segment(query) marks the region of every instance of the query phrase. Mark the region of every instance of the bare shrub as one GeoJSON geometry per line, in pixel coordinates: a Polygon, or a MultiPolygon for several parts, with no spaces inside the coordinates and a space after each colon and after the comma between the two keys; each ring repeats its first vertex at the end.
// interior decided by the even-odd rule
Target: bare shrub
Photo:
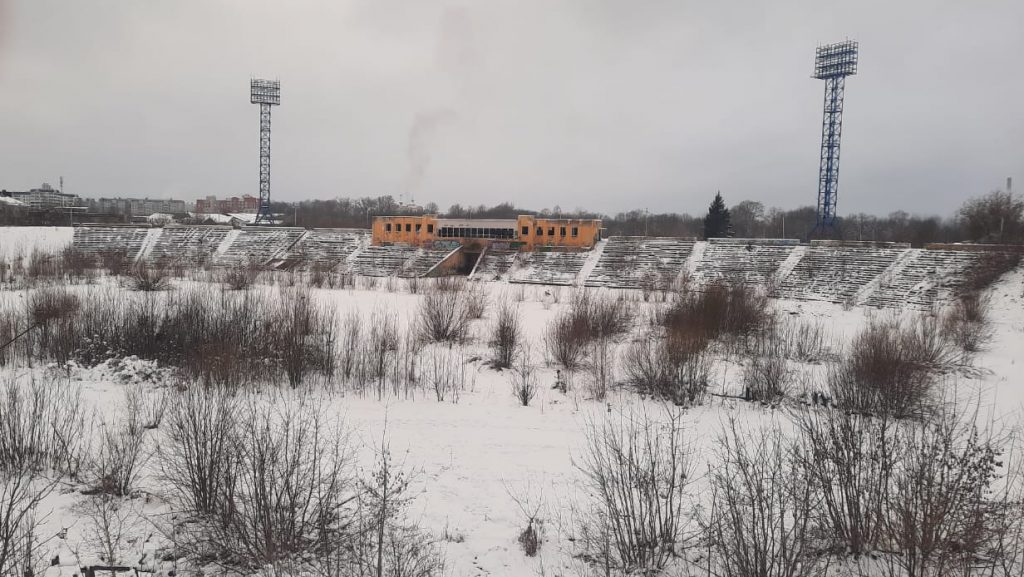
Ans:
{"type": "Polygon", "coordinates": [[[543,520],[539,515],[544,506],[543,494],[536,494],[531,485],[528,483],[519,490],[514,490],[505,484],[505,489],[511,500],[515,503],[521,514],[526,527],[519,533],[517,540],[526,556],[535,557],[539,552],[543,542],[542,534],[543,530],[543,520]]]}
{"type": "Polygon", "coordinates": [[[926,412],[934,400],[935,385],[940,374],[959,362],[961,358],[942,337],[938,321],[925,317],[920,317],[905,324],[896,319],[871,320],[866,328],[854,338],[843,360],[830,370],[829,385],[832,398],[845,409],[870,414],[882,414],[898,418],[918,416],[926,412]]]}
{"type": "Polygon", "coordinates": [[[23,471],[33,473],[50,470],[76,478],[80,471],[85,448],[84,444],[85,416],[78,390],[73,391],[57,382],[32,380],[27,383],[11,378],[3,384],[0,400],[0,471],[23,471]]]}
{"type": "Polygon", "coordinates": [[[133,426],[129,423],[120,424],[108,423],[103,425],[103,431],[101,435],[98,450],[91,463],[92,486],[90,492],[101,494],[119,496],[129,496],[135,491],[144,467],[150,456],[145,440],[145,430],[133,426]]]}
{"type": "Polygon", "coordinates": [[[469,283],[469,288],[465,291],[467,317],[471,319],[479,319],[483,317],[486,312],[488,301],[486,290],[484,285],[480,283],[469,283]]]}
{"type": "Polygon", "coordinates": [[[549,324],[544,338],[549,355],[566,369],[575,370],[581,368],[591,342],[599,338],[616,338],[627,333],[632,328],[635,314],[628,302],[601,295],[596,295],[585,289],[574,292],[568,309],[559,315],[549,324]]]}
{"type": "Polygon", "coordinates": [[[123,276],[129,271],[131,264],[130,260],[127,255],[127,250],[110,250],[102,252],[99,257],[102,268],[106,269],[107,273],[112,276],[123,276]]]}
{"type": "Polygon", "coordinates": [[[215,517],[227,513],[230,496],[229,485],[234,475],[233,470],[236,455],[232,441],[236,426],[237,399],[222,389],[193,387],[180,393],[171,407],[165,428],[165,441],[159,446],[159,460],[162,477],[168,482],[179,510],[189,515],[215,517]]]}
{"type": "Polygon", "coordinates": [[[147,292],[152,291],[161,291],[170,288],[170,279],[167,271],[163,268],[153,266],[141,261],[131,268],[128,284],[130,288],[134,290],[147,292]]]}
{"type": "Polygon", "coordinates": [[[795,416],[805,448],[799,463],[806,477],[813,480],[820,492],[821,499],[816,522],[822,533],[831,536],[835,552],[848,552],[856,556],[874,551],[884,543],[884,524],[887,517],[887,501],[894,468],[901,458],[895,423],[885,418],[873,418],[834,408],[825,409],[799,412],[795,416]]]}
{"type": "Polygon", "coordinates": [[[971,267],[964,273],[965,284],[958,289],[963,293],[979,293],[990,287],[1005,274],[1015,269],[1020,265],[1024,250],[1018,249],[1017,250],[982,253],[971,267]]]}
{"type": "Polygon", "coordinates": [[[233,459],[227,471],[231,473],[225,485],[225,510],[214,518],[203,517],[189,534],[188,547],[196,554],[213,558],[231,566],[253,568],[336,547],[348,518],[343,506],[351,499],[351,485],[347,472],[349,457],[345,437],[340,430],[331,428],[321,402],[305,395],[267,399],[253,396],[239,406],[240,415],[235,420],[227,454],[233,459]]]}
{"type": "Polygon", "coordinates": [[[434,392],[436,400],[441,403],[447,400],[457,404],[461,391],[465,388],[466,378],[466,359],[463,350],[452,347],[435,346],[431,348],[427,354],[427,358],[423,368],[424,379],[434,392]]]}
{"type": "Polygon", "coordinates": [[[528,406],[537,393],[539,388],[536,377],[534,365],[531,362],[529,346],[524,346],[517,356],[512,370],[509,377],[513,394],[519,403],[523,406],[528,406]]]}
{"type": "Polygon", "coordinates": [[[129,428],[140,430],[149,430],[158,428],[162,422],[171,399],[166,389],[156,388],[139,383],[126,385],[125,391],[126,413],[129,428]]]}
{"type": "Polygon", "coordinates": [[[898,552],[887,557],[889,575],[904,575],[908,577],[926,577],[961,574],[992,556],[992,545],[999,535],[1001,512],[991,498],[999,467],[1000,442],[989,433],[978,429],[975,415],[955,406],[948,406],[923,423],[905,423],[897,440],[903,451],[894,473],[886,505],[888,513],[884,522],[889,545],[898,552]]]}
{"type": "Polygon", "coordinates": [[[830,356],[829,341],[825,327],[821,322],[811,321],[782,323],[778,329],[780,337],[784,340],[786,347],[785,353],[788,358],[795,361],[807,363],[814,363],[824,361],[830,356]]]}
{"type": "Polygon", "coordinates": [[[774,331],[759,335],[755,340],[756,344],[752,346],[752,356],[743,371],[744,399],[773,405],[782,400],[789,392],[792,373],[788,365],[786,354],[786,345],[780,336],[774,331]]]}
{"type": "Polygon", "coordinates": [[[680,411],[667,409],[661,421],[643,412],[622,412],[587,426],[585,451],[576,465],[588,490],[588,499],[577,520],[577,539],[582,557],[597,570],[607,574],[660,574],[672,560],[683,556],[689,544],[686,534],[684,510],[687,505],[687,490],[693,475],[693,452],[687,441],[680,411]]]}
{"type": "Polygon", "coordinates": [[[256,281],[260,272],[260,267],[258,262],[254,260],[238,261],[226,269],[221,274],[221,281],[229,290],[245,290],[251,287],[256,281]]]}
{"type": "Polygon", "coordinates": [[[59,478],[46,478],[27,467],[0,464],[0,575],[36,575],[44,573],[45,567],[40,567],[39,550],[38,520],[36,514],[39,504],[55,490],[58,484],[59,478]]]}
{"type": "Polygon", "coordinates": [[[523,331],[518,306],[507,300],[503,300],[498,303],[496,320],[492,332],[490,343],[492,350],[492,356],[491,363],[494,368],[501,369],[506,369],[511,367],[516,353],[523,339],[523,331]]]}
{"type": "Polygon", "coordinates": [[[85,544],[94,555],[104,564],[114,566],[126,564],[128,539],[138,521],[138,515],[133,509],[130,500],[126,501],[110,495],[102,494],[90,496],[87,500],[76,507],[78,513],[86,519],[85,536],[85,544]]]}
{"type": "Polygon", "coordinates": [[[740,338],[762,331],[774,321],[767,296],[747,284],[711,284],[702,292],[690,291],[676,294],[673,301],[660,317],[660,323],[670,332],[684,332],[694,338],[703,337],[706,341],[725,337],[740,338]]]}
{"type": "Polygon", "coordinates": [[[587,369],[589,389],[593,400],[604,401],[608,392],[615,381],[616,375],[616,360],[612,342],[610,338],[598,338],[593,341],[590,348],[589,361],[587,369]]]}
{"type": "Polygon", "coordinates": [[[356,499],[356,513],[352,529],[342,549],[336,553],[341,575],[361,576],[384,575],[426,577],[443,574],[444,560],[435,540],[408,519],[407,512],[412,496],[408,493],[414,476],[406,467],[404,462],[396,461],[391,452],[385,430],[380,446],[376,448],[376,462],[368,477],[360,480],[360,490],[356,499]]]}
{"type": "Polygon", "coordinates": [[[292,387],[298,387],[315,369],[327,377],[332,376],[335,368],[335,347],[337,343],[336,325],[334,321],[335,311],[331,308],[312,299],[308,290],[286,290],[277,301],[277,307],[274,313],[273,350],[277,352],[278,361],[292,387]]]}
{"type": "Polygon", "coordinates": [[[623,354],[622,365],[628,381],[644,393],[668,400],[679,406],[690,406],[702,403],[711,380],[712,360],[706,350],[706,341],[694,340],[685,335],[671,334],[665,338],[659,339],[651,335],[644,336],[632,343],[623,354]]]}
{"type": "Polygon", "coordinates": [[[444,286],[438,281],[437,290],[432,291],[423,297],[418,312],[418,333],[424,342],[461,342],[465,340],[469,328],[470,315],[467,305],[466,295],[460,290],[443,290],[438,287],[444,286]]]}
{"type": "Polygon", "coordinates": [[[944,333],[947,339],[966,353],[977,353],[993,337],[994,332],[991,326],[990,311],[990,300],[977,293],[964,293],[956,300],[951,309],[947,311],[942,320],[944,333]]]}
{"type": "Polygon", "coordinates": [[[801,449],[787,440],[778,429],[749,432],[739,430],[735,421],[730,421],[727,430],[719,437],[718,466],[709,473],[713,505],[701,520],[710,549],[709,569],[712,574],[722,577],[815,577],[822,574],[821,559],[813,556],[811,536],[815,511],[819,500],[817,487],[804,469],[798,466],[802,459],[801,449]]]}

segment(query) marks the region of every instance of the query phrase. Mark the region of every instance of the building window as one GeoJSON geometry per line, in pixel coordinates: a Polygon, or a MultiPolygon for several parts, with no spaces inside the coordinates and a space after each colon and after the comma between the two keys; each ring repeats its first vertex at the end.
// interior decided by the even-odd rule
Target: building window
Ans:
{"type": "Polygon", "coordinates": [[[527,226],[523,226],[522,229],[522,235],[524,236],[528,236],[529,234],[529,227],[527,226]]]}
{"type": "Polygon", "coordinates": [[[548,236],[554,236],[555,234],[555,227],[549,227],[548,232],[548,236]]]}
{"type": "Polygon", "coordinates": [[[578,231],[579,231],[578,227],[572,227],[571,234],[573,238],[578,237],[578,231]]]}
{"type": "Polygon", "coordinates": [[[566,227],[560,227],[560,236],[565,237],[566,235],[566,227]]]}
{"type": "Polygon", "coordinates": [[[427,232],[431,234],[434,232],[434,225],[432,224],[428,224],[427,227],[427,232]]]}
{"type": "Polygon", "coordinates": [[[391,223],[386,223],[385,226],[385,231],[389,233],[392,231],[392,227],[391,223]]]}
{"type": "Polygon", "coordinates": [[[421,224],[416,224],[415,227],[416,232],[419,233],[421,230],[421,224]]]}
{"type": "Polygon", "coordinates": [[[406,223],[405,228],[406,232],[411,232],[411,223],[406,223]]]}
{"type": "Polygon", "coordinates": [[[537,227],[536,230],[536,235],[538,236],[542,236],[543,232],[541,227],[537,227]]]}

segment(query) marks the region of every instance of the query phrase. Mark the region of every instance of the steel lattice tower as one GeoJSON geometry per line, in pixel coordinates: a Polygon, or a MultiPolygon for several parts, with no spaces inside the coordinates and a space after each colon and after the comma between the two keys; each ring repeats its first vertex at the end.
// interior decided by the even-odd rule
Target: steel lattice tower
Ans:
{"type": "Polygon", "coordinates": [[[251,79],[251,103],[260,105],[260,183],[259,206],[256,219],[256,224],[269,224],[274,222],[273,216],[270,210],[270,151],[271,129],[271,106],[280,105],[280,81],[274,80],[251,79]]]}
{"type": "Polygon", "coordinates": [[[858,43],[853,40],[822,46],[816,49],[815,67],[813,77],[825,80],[824,105],[820,159],[816,225],[812,235],[817,236],[831,236],[835,234],[836,207],[838,196],[838,181],[843,107],[846,77],[857,73],[858,61],[858,43]]]}

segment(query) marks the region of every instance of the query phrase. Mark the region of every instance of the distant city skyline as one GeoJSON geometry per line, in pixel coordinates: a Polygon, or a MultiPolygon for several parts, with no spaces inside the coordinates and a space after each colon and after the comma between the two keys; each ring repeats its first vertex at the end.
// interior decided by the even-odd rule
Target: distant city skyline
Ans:
{"type": "Polygon", "coordinates": [[[1017,59],[1024,53],[1024,3],[1007,1],[824,4],[808,1],[732,3],[499,0],[466,4],[384,0],[285,2],[176,1],[79,3],[66,0],[0,0],[0,188],[26,190],[64,175],[66,191],[86,198],[119,195],[194,201],[217,189],[218,197],[258,195],[258,111],[248,102],[250,77],[280,78],[282,105],[273,111],[273,201],[386,196],[447,206],[509,203],[526,208],[582,208],[608,214],[635,209],[700,214],[719,189],[730,206],[744,199],[789,209],[815,203],[823,86],[811,77],[815,45],[851,38],[861,42],[860,72],[847,83],[838,213],[951,215],[966,198],[1004,187],[1006,177],[1024,178],[1024,115],[1016,112],[1024,86],[1017,59]]]}

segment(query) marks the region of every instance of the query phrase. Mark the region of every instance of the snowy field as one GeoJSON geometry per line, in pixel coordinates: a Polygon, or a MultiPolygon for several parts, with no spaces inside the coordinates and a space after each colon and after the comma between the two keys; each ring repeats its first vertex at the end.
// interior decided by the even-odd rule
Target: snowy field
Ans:
{"type": "MultiPolygon", "coordinates": [[[[629,387],[620,369],[605,400],[593,400],[587,371],[562,372],[568,391],[555,390],[557,366],[546,351],[543,338],[551,323],[569,307],[573,288],[480,283],[487,304],[483,317],[470,321],[468,338],[446,360],[464,365],[466,380],[441,402],[425,383],[403,394],[358,392],[339,380],[302,385],[324,398],[326,415],[345,427],[356,455],[351,473],[366,477],[379,459],[374,450],[386,435],[392,453],[410,474],[408,518],[426,532],[442,551],[445,575],[462,576],[588,575],[594,572],[579,555],[578,514],[587,507],[588,489],[579,466],[584,457],[587,427],[626,415],[645,413],[661,420],[674,409],[629,387]],[[510,371],[490,368],[490,342],[499,301],[516,304],[539,388],[528,407],[513,396],[510,371]],[[535,512],[542,544],[536,556],[526,556],[518,538],[535,512]]],[[[826,362],[793,363],[794,388],[784,401],[770,406],[741,400],[745,360],[739,354],[715,353],[708,397],[683,413],[684,436],[693,449],[696,479],[688,489],[695,507],[709,501],[708,476],[718,465],[717,440],[732,417],[744,427],[760,428],[774,422],[789,430],[793,413],[811,410],[804,403],[809,392],[823,389],[827,371],[826,362]]],[[[970,370],[958,371],[941,382],[964,396],[977,399],[981,421],[1015,429],[1024,404],[1024,270],[1017,269],[990,287],[992,339],[973,359],[970,370]]],[[[165,404],[175,405],[176,388],[196,385],[147,360],[111,358],[96,367],[10,362],[0,370],[4,382],[54,379],[80,396],[94,422],[110,425],[125,418],[126,391],[136,386],[162,392],[165,404]]],[[[121,501],[120,563],[163,572],[186,569],[186,560],[157,562],[153,559],[173,557],[171,504],[160,469],[163,427],[148,432],[149,457],[131,494],[121,501]]],[[[96,515],[86,513],[94,497],[86,480],[63,479],[57,489],[36,506],[40,558],[60,562],[45,574],[75,574],[80,566],[102,563],[96,538],[96,515]]],[[[337,322],[359,313],[366,331],[376,310],[396,317],[401,335],[411,334],[427,293],[424,283],[413,295],[405,282],[380,281],[375,288],[311,289],[312,298],[325,305],[337,322]]],[[[771,300],[770,305],[782,320],[820,323],[833,350],[840,351],[872,318],[896,314],[863,307],[848,309],[830,303],[771,300]]],[[[69,229],[0,229],[0,256],[37,247],[54,251],[70,243],[69,229]]],[[[646,329],[649,317],[666,304],[626,291],[592,290],[611,299],[625,298],[633,311],[634,327],[613,344],[613,358],[620,359],[630,342],[646,329]]],[[[70,286],[72,293],[107,292],[127,298],[137,292],[113,279],[101,278],[95,284],[70,286]]],[[[0,311],[21,310],[31,298],[32,290],[0,290],[0,311]]],[[[218,288],[207,281],[175,279],[167,294],[203,287],[218,288]]],[[[249,291],[277,295],[288,288],[270,283],[263,281],[249,291]]],[[[688,553],[692,574],[705,574],[699,550],[688,553]]],[[[698,513],[687,510],[687,529],[696,531],[698,513]]],[[[288,389],[287,380],[264,385],[263,389],[288,389]]],[[[430,356],[420,356],[419,370],[426,371],[430,356]]],[[[223,569],[207,566],[207,574],[218,574],[223,569]]],[[[680,566],[671,565],[675,574],[687,574],[680,566]]]]}

